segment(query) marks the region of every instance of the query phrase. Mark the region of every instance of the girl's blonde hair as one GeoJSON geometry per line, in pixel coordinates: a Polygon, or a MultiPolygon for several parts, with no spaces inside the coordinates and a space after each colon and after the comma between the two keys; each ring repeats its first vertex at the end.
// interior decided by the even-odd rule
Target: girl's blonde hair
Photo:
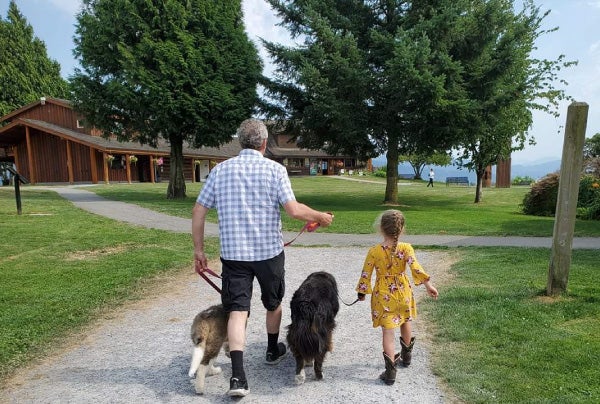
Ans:
{"type": "Polygon", "coordinates": [[[396,246],[398,242],[399,237],[404,229],[405,221],[404,215],[398,210],[391,209],[385,211],[380,214],[376,222],[376,224],[380,231],[386,236],[392,237],[394,240],[393,252],[395,252],[396,246]]]}

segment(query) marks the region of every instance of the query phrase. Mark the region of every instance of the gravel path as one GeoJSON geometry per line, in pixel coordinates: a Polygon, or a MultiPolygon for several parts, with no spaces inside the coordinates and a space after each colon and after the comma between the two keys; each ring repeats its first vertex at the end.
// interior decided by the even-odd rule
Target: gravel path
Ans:
{"type": "MultiPolygon", "coordinates": [[[[216,363],[224,368],[221,374],[207,378],[206,394],[197,396],[187,374],[191,357],[192,346],[188,331],[196,312],[220,301],[218,294],[191,269],[149,293],[146,299],[129,305],[94,326],[76,342],[62,352],[18,373],[0,393],[0,403],[211,403],[238,401],[226,396],[231,369],[229,360],[221,352],[216,363]]],[[[414,324],[416,341],[412,366],[398,371],[397,384],[387,387],[377,379],[383,368],[380,330],[372,328],[369,316],[369,302],[362,302],[349,307],[342,305],[337,318],[338,325],[334,334],[334,350],[326,359],[324,366],[325,381],[314,381],[312,369],[307,372],[307,382],[300,386],[294,385],[294,359],[289,353],[278,366],[270,366],[263,363],[266,344],[263,309],[255,287],[245,355],[246,370],[251,394],[241,400],[246,403],[315,403],[319,402],[342,403],[408,402],[413,403],[443,403],[447,401],[429,367],[424,319],[420,317],[414,324]]],[[[325,269],[335,275],[343,299],[351,303],[355,296],[354,290],[366,251],[361,248],[312,248],[292,247],[286,249],[286,276],[287,288],[282,325],[282,335],[289,321],[289,298],[309,273],[325,269]]],[[[441,253],[417,252],[419,259],[435,280],[437,274],[446,269],[448,262],[441,253]]],[[[416,288],[417,297],[424,297],[424,288],[416,288]]]]}

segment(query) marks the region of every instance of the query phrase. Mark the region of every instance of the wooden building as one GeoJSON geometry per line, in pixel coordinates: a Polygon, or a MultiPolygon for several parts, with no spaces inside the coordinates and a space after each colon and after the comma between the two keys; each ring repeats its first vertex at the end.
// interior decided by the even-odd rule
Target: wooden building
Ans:
{"type": "MultiPolygon", "coordinates": [[[[84,120],[74,110],[69,100],[42,98],[38,101],[27,105],[0,118],[0,161],[14,164],[18,172],[29,180],[31,184],[45,183],[156,182],[169,178],[170,158],[170,147],[165,140],[160,139],[156,148],[134,142],[120,142],[113,138],[103,138],[98,131],[85,125],[84,120]]],[[[289,135],[270,136],[266,156],[282,163],[291,175],[336,174],[345,169],[350,170],[357,165],[353,158],[328,156],[323,152],[299,149],[294,142],[289,142],[289,135]]],[[[185,180],[195,182],[204,180],[213,166],[219,162],[238,155],[241,148],[237,139],[232,137],[232,141],[218,148],[194,148],[183,146],[185,180]]]]}

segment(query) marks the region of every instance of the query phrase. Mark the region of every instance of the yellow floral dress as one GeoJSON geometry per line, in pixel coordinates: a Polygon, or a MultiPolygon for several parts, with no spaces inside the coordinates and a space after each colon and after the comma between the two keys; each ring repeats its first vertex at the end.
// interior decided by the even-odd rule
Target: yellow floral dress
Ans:
{"type": "Polygon", "coordinates": [[[390,247],[379,244],[370,248],[364,263],[362,272],[356,289],[357,293],[371,294],[371,311],[373,327],[382,327],[388,329],[395,328],[416,317],[416,306],[410,282],[406,272],[406,266],[410,268],[414,284],[419,285],[430,278],[428,274],[424,272],[421,266],[416,259],[413,247],[408,243],[398,243],[395,253],[393,255],[390,247]],[[375,283],[372,289],[371,280],[374,269],[376,273],[375,283]]]}

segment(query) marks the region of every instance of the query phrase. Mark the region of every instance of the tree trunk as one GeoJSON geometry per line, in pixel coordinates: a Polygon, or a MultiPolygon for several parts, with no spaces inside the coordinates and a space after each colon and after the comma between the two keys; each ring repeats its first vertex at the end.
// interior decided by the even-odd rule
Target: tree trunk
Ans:
{"type": "Polygon", "coordinates": [[[186,199],[186,190],[185,179],[183,169],[183,140],[180,136],[172,135],[169,138],[171,146],[170,153],[169,184],[167,190],[167,199],[186,199]]]}
{"type": "Polygon", "coordinates": [[[483,178],[485,171],[485,167],[482,168],[478,166],[476,170],[476,187],[475,198],[474,203],[480,203],[482,199],[483,178]]]}
{"type": "Polygon", "coordinates": [[[391,137],[388,141],[388,150],[386,155],[387,161],[386,182],[386,186],[384,202],[386,204],[398,204],[398,163],[399,155],[397,141],[391,137]]]}

